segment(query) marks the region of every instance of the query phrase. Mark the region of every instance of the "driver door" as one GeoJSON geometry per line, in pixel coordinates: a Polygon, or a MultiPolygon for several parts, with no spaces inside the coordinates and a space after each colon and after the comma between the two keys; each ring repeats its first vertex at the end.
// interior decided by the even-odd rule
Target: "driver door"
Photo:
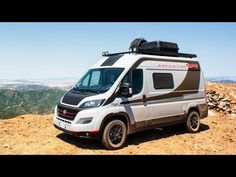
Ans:
{"type": "Polygon", "coordinates": [[[146,100],[146,96],[145,91],[146,93],[145,82],[145,77],[144,73],[145,73],[143,68],[137,68],[128,73],[122,81],[121,85],[122,84],[130,84],[132,89],[132,96],[130,97],[126,97],[122,98],[122,102],[126,111],[128,114],[132,122],[133,120],[136,124],[136,128],[141,127],[147,125],[145,124],[149,114],[148,111],[146,100]]]}

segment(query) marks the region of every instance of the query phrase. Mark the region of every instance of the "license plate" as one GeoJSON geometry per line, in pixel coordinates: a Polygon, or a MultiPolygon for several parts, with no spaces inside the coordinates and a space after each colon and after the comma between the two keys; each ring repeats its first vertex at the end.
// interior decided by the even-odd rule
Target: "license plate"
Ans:
{"type": "Polygon", "coordinates": [[[66,129],[66,124],[65,124],[61,122],[59,122],[59,126],[64,129],[66,129]]]}

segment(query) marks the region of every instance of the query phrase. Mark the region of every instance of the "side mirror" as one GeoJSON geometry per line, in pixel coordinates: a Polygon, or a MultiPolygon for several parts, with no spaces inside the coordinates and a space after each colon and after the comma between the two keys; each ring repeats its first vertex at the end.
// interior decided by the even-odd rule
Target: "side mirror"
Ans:
{"type": "Polygon", "coordinates": [[[132,95],[132,87],[129,85],[131,84],[125,83],[121,85],[120,88],[120,95],[127,97],[131,97],[132,95]]]}

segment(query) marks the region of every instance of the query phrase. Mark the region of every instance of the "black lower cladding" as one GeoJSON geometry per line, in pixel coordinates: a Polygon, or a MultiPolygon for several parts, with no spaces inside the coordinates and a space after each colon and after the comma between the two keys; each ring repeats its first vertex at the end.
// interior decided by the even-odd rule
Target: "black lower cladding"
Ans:
{"type": "Polygon", "coordinates": [[[200,106],[200,118],[202,119],[207,117],[208,115],[208,104],[206,103],[198,105],[200,106]]]}
{"type": "Polygon", "coordinates": [[[62,103],[73,105],[77,105],[85,98],[96,94],[97,93],[83,92],[79,92],[72,90],[71,90],[67,92],[64,96],[62,100],[62,103]]]}
{"type": "Polygon", "coordinates": [[[54,124],[54,127],[68,134],[76,137],[85,138],[95,139],[99,139],[99,133],[93,134],[95,133],[85,132],[73,132],[62,128],[54,124]]]}
{"type": "Polygon", "coordinates": [[[136,124],[130,125],[130,133],[133,133],[150,129],[158,128],[163,127],[179,124],[185,122],[186,116],[185,114],[181,114],[179,115],[166,117],[153,119],[149,120],[141,121],[134,123],[136,124]]]}

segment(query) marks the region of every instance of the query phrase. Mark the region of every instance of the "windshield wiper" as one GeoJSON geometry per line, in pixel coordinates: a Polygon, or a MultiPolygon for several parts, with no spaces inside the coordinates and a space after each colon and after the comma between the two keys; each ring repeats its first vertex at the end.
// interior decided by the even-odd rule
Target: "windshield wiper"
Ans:
{"type": "Polygon", "coordinates": [[[85,89],[79,89],[78,87],[78,91],[83,92],[97,93],[99,94],[100,92],[95,90],[85,89]]]}
{"type": "Polygon", "coordinates": [[[101,93],[97,90],[88,90],[88,92],[96,93],[98,94],[101,93]]]}

